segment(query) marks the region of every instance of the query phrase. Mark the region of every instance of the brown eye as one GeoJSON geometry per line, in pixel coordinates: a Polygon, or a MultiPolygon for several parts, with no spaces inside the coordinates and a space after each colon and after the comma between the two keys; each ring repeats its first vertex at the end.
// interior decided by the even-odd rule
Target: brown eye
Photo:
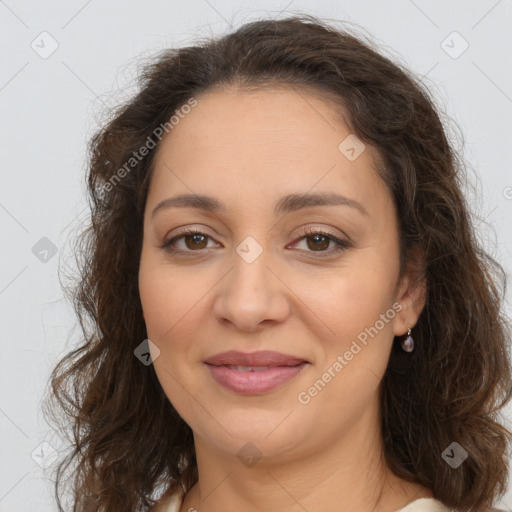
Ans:
{"type": "Polygon", "coordinates": [[[306,237],[308,241],[308,248],[314,251],[317,250],[324,250],[328,248],[331,241],[330,237],[320,234],[311,235],[306,237]]]}
{"type": "MultiPolygon", "coordinates": [[[[351,247],[351,243],[341,239],[329,232],[311,230],[305,232],[307,233],[294,244],[305,243],[305,248],[300,249],[306,252],[313,253],[317,253],[317,256],[330,256],[347,249],[351,247]],[[330,246],[332,242],[333,247],[330,246]]],[[[199,231],[191,230],[185,232],[175,236],[163,243],[162,248],[171,253],[182,255],[191,255],[195,252],[199,254],[203,253],[203,249],[208,249],[208,242],[213,240],[210,236],[199,231]]]]}
{"type": "Polygon", "coordinates": [[[353,245],[347,240],[343,240],[331,233],[320,230],[311,229],[305,231],[305,235],[294,243],[301,250],[307,253],[317,253],[314,257],[323,257],[332,256],[342,251],[349,249],[353,245]],[[299,247],[302,243],[304,247],[299,247]],[[332,248],[330,246],[332,241],[332,248]]]}
{"type": "Polygon", "coordinates": [[[170,252],[178,253],[199,252],[203,249],[208,248],[208,241],[212,240],[211,237],[201,232],[193,230],[187,230],[186,232],[175,236],[167,241],[163,243],[162,248],[170,252]],[[181,247],[177,244],[181,243],[181,247]]]}
{"type": "Polygon", "coordinates": [[[187,248],[192,250],[205,248],[207,244],[207,236],[202,234],[189,234],[183,236],[187,248]]]}

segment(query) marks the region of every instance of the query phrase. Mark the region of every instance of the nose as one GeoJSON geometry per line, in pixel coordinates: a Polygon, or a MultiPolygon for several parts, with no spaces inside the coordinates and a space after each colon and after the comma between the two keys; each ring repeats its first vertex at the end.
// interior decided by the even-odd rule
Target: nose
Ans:
{"type": "Polygon", "coordinates": [[[255,261],[249,263],[235,253],[233,259],[233,268],[219,284],[213,305],[213,314],[218,321],[236,326],[240,330],[251,332],[257,331],[266,325],[283,322],[290,313],[290,303],[287,297],[287,287],[277,276],[264,251],[255,261]]]}

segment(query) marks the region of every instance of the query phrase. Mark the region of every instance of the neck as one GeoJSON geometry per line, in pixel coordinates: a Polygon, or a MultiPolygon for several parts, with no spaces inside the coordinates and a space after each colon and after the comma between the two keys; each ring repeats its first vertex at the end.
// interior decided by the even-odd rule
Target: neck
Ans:
{"type": "MultiPolygon", "coordinates": [[[[306,510],[321,510],[328,512],[341,510],[366,512],[393,512],[417,498],[429,496],[429,491],[423,487],[400,479],[390,472],[384,461],[381,437],[370,418],[362,417],[344,433],[329,439],[320,440],[310,452],[306,453],[299,448],[271,457],[263,457],[253,466],[247,467],[234,455],[219,451],[214,445],[194,434],[199,479],[186,496],[180,511],[194,509],[201,512],[213,512],[229,510],[259,511],[306,510]]],[[[375,412],[370,411],[366,413],[375,416],[375,412]]],[[[379,419],[377,414],[372,420],[379,419]]]]}

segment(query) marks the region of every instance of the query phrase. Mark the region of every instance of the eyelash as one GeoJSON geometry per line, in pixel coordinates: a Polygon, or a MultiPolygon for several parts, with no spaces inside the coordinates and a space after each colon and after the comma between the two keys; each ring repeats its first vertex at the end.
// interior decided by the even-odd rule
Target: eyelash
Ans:
{"type": "MultiPolygon", "coordinates": [[[[305,231],[305,235],[298,239],[297,242],[305,238],[312,237],[318,235],[325,237],[339,245],[329,250],[319,251],[305,251],[308,252],[315,253],[317,257],[328,257],[352,247],[351,243],[345,240],[343,240],[328,232],[319,229],[319,230],[312,229],[305,231]]],[[[173,243],[187,235],[201,235],[206,237],[209,239],[213,239],[210,236],[200,231],[193,229],[189,229],[184,232],[177,235],[166,241],[162,244],[161,248],[173,254],[180,255],[189,256],[191,253],[204,251],[206,249],[191,250],[183,251],[183,250],[172,247],[173,243]]]]}

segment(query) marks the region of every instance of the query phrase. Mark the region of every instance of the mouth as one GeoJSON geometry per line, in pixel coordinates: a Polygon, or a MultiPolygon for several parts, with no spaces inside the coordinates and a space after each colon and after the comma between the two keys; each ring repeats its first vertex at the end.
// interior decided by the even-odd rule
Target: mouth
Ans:
{"type": "Polygon", "coordinates": [[[303,362],[309,361],[299,357],[272,351],[260,351],[249,353],[231,350],[226,352],[219,353],[206,359],[204,362],[214,366],[232,366],[260,368],[282,366],[294,366],[303,362]]]}
{"type": "Polygon", "coordinates": [[[249,371],[254,372],[258,372],[267,370],[270,368],[274,368],[276,367],[266,366],[249,366],[221,365],[227,368],[241,372],[247,372],[249,371]]]}
{"type": "Polygon", "coordinates": [[[276,388],[291,380],[304,370],[310,363],[304,359],[276,352],[264,351],[252,353],[244,353],[232,351],[219,354],[208,359],[204,363],[208,368],[214,380],[225,388],[240,394],[251,395],[263,394],[276,388]]]}

